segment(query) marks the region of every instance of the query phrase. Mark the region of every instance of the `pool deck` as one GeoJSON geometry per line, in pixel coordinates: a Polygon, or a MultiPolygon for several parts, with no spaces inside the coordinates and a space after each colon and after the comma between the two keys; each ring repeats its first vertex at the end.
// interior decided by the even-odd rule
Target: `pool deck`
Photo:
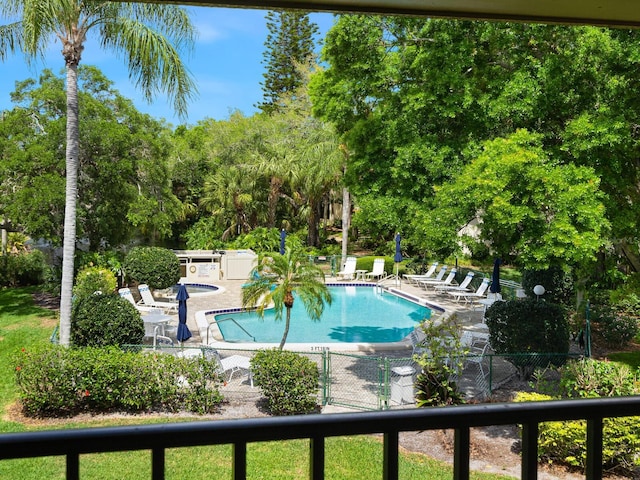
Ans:
{"type": "MultiPolygon", "coordinates": [[[[204,311],[240,308],[242,304],[242,284],[246,283],[246,280],[219,280],[214,285],[225,288],[222,293],[203,295],[194,295],[188,301],[187,325],[194,336],[182,344],[186,347],[205,344],[207,335],[207,322],[204,311]]],[[[474,310],[469,304],[457,303],[448,295],[437,295],[432,291],[428,291],[403,280],[399,282],[386,285],[401,295],[416,299],[421,303],[443,311],[447,314],[455,314],[459,323],[464,329],[473,330],[478,329],[482,321],[482,306],[476,304],[474,310]]],[[[382,350],[398,350],[411,352],[409,346],[396,344],[384,347],[380,345],[362,345],[350,347],[343,344],[342,346],[332,345],[332,350],[360,352],[364,350],[370,353],[382,350]]],[[[355,281],[342,281],[328,276],[325,283],[343,285],[372,284],[371,282],[355,281]]],[[[213,327],[209,333],[210,341],[215,341],[216,334],[213,327]]],[[[304,348],[304,344],[294,344],[296,350],[304,348]]],[[[264,348],[264,345],[254,344],[254,348],[264,348]]],[[[171,323],[177,324],[177,316],[171,323]]],[[[285,347],[293,348],[288,343],[285,347]]],[[[234,344],[224,344],[229,347],[234,344]]]]}

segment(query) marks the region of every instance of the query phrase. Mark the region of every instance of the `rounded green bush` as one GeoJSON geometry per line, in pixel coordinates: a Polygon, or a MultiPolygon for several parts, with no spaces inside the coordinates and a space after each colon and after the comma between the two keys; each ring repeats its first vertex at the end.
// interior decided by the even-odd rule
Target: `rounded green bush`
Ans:
{"type": "Polygon", "coordinates": [[[137,345],[141,344],[144,337],[144,324],[137,309],[126,300],[115,294],[93,294],[79,299],[74,305],[71,323],[71,341],[74,346],[84,347],[89,346],[100,346],[133,344],[137,345]]]}
{"type": "Polygon", "coordinates": [[[104,293],[112,293],[116,290],[117,282],[114,273],[108,269],[100,267],[84,267],[76,276],[76,285],[74,286],[73,293],[77,300],[86,296],[91,295],[97,291],[104,293]]]}
{"type": "Polygon", "coordinates": [[[568,319],[563,307],[557,304],[530,299],[496,302],[489,307],[485,314],[486,323],[490,333],[490,344],[496,354],[510,354],[508,360],[518,368],[521,376],[526,379],[531,375],[536,367],[542,367],[546,364],[556,364],[564,361],[569,350],[569,340],[570,336],[568,319]]]}
{"type": "Polygon", "coordinates": [[[46,268],[45,255],[39,250],[34,250],[27,252],[23,252],[16,254],[7,254],[0,257],[0,285],[10,286],[14,287],[19,286],[38,285],[43,283],[46,268]]]}
{"type": "Polygon", "coordinates": [[[168,288],[178,283],[180,278],[180,262],[177,256],[171,251],[167,249],[158,247],[134,247],[126,257],[123,263],[123,268],[128,279],[138,283],[148,284],[153,289],[163,289],[168,288]]]}
{"type": "Polygon", "coordinates": [[[251,359],[251,365],[254,381],[261,389],[263,394],[266,398],[269,411],[275,415],[290,415],[316,412],[319,374],[317,365],[308,358],[290,351],[273,349],[260,351],[251,359]]]}

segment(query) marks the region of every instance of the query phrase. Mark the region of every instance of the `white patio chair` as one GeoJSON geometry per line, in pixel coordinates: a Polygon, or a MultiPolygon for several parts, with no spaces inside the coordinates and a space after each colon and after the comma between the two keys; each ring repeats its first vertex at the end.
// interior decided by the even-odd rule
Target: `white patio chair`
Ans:
{"type": "Polygon", "coordinates": [[[164,310],[173,311],[177,312],[178,308],[178,303],[176,302],[165,301],[157,300],[154,298],[148,285],[144,284],[141,284],[137,286],[141,296],[141,301],[146,307],[150,307],[159,308],[164,310]]]}
{"type": "Polygon", "coordinates": [[[379,278],[383,277],[386,273],[384,269],[385,265],[385,260],[382,258],[375,258],[373,264],[372,271],[365,274],[365,279],[369,280],[373,280],[375,278],[379,278]]]}
{"type": "Polygon", "coordinates": [[[355,277],[356,269],[356,257],[347,257],[345,263],[344,268],[340,271],[336,273],[336,277],[345,280],[351,280],[355,277]]]}

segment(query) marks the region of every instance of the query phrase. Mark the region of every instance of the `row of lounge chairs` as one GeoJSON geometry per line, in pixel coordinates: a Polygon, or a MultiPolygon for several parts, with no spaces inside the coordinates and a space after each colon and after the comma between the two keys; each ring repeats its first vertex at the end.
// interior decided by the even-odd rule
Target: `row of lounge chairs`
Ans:
{"type": "Polygon", "coordinates": [[[447,277],[444,277],[448,270],[448,265],[443,265],[437,273],[438,262],[434,262],[425,274],[421,275],[411,274],[406,274],[402,277],[407,281],[428,291],[431,289],[435,294],[446,294],[454,298],[456,302],[464,301],[466,303],[472,303],[476,300],[484,298],[489,287],[489,279],[486,277],[475,291],[470,286],[475,274],[472,271],[467,274],[462,282],[458,284],[455,279],[457,272],[456,268],[451,269],[447,277]]]}

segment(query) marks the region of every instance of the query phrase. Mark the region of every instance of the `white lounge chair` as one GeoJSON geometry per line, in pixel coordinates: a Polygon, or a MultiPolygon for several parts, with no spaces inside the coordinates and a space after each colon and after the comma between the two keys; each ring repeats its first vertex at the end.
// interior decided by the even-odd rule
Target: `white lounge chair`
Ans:
{"type": "Polygon", "coordinates": [[[430,267],[425,274],[404,274],[403,277],[407,280],[412,283],[417,284],[418,280],[424,280],[432,278],[438,265],[438,262],[434,262],[430,267]]]}
{"type": "Polygon", "coordinates": [[[250,357],[235,354],[227,357],[222,358],[217,350],[212,348],[205,348],[203,351],[205,358],[217,362],[220,366],[221,372],[224,376],[227,382],[231,381],[233,377],[236,373],[242,373],[246,374],[250,382],[251,387],[254,387],[252,373],[250,367],[250,357]]]}
{"type": "Polygon", "coordinates": [[[426,288],[423,283],[424,282],[436,281],[438,283],[442,281],[444,277],[444,276],[448,270],[448,266],[447,265],[443,265],[436,276],[432,279],[427,279],[417,280],[417,284],[421,287],[426,288]]]}
{"type": "Polygon", "coordinates": [[[446,285],[444,284],[435,286],[436,293],[441,293],[445,291],[456,291],[467,292],[472,290],[468,287],[474,277],[474,272],[469,272],[465,277],[460,285],[446,285]]]}
{"type": "Polygon", "coordinates": [[[467,352],[464,362],[464,366],[463,368],[470,364],[477,365],[482,376],[485,376],[484,365],[483,365],[487,351],[490,348],[488,338],[488,334],[480,333],[473,333],[468,331],[464,331],[460,339],[462,345],[467,352]]]}
{"type": "Polygon", "coordinates": [[[130,289],[125,287],[118,290],[119,295],[123,298],[130,302],[136,309],[142,313],[162,313],[160,308],[155,307],[150,307],[136,304],[135,300],[132,293],[130,289]]]}
{"type": "Polygon", "coordinates": [[[445,279],[441,280],[435,280],[437,279],[429,280],[422,280],[419,282],[422,287],[428,290],[430,286],[436,288],[439,286],[454,286],[455,278],[457,271],[454,267],[449,273],[449,275],[445,279]]]}
{"type": "Polygon", "coordinates": [[[138,289],[142,298],[141,302],[144,306],[158,308],[164,310],[173,311],[177,312],[178,308],[178,303],[176,302],[164,301],[156,300],[153,296],[147,283],[138,285],[138,289]]]}
{"type": "Polygon", "coordinates": [[[379,278],[383,277],[386,273],[384,269],[385,265],[385,260],[382,258],[375,258],[373,264],[372,271],[365,274],[365,279],[369,280],[373,280],[375,278],[379,278]]]}
{"type": "Polygon", "coordinates": [[[489,278],[484,278],[481,284],[475,292],[453,291],[447,291],[448,294],[455,297],[456,301],[464,300],[467,303],[471,303],[476,300],[480,299],[484,297],[489,285],[489,278]]]}
{"type": "Polygon", "coordinates": [[[347,257],[345,263],[344,268],[340,271],[336,273],[336,277],[345,280],[351,280],[355,277],[356,269],[356,257],[347,257]]]}

